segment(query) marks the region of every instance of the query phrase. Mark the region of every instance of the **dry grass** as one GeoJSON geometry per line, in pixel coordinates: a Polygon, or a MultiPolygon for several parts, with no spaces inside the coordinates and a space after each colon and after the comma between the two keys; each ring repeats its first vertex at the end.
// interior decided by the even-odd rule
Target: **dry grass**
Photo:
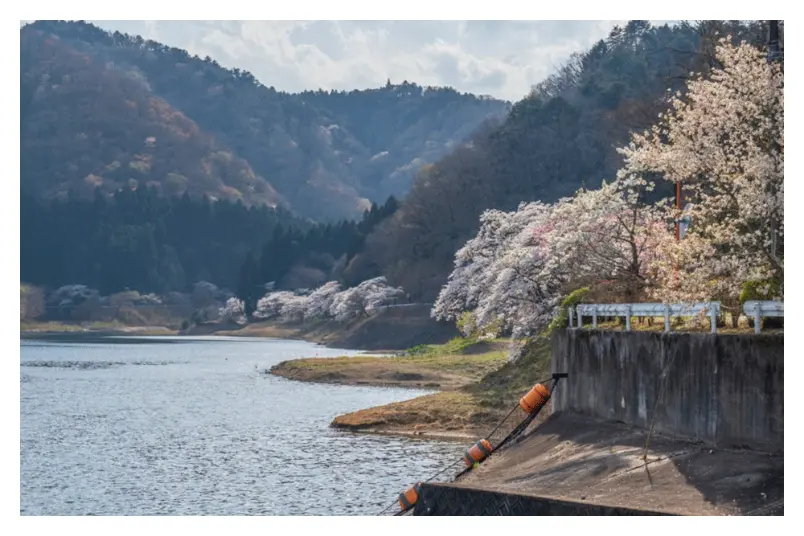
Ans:
{"type": "Polygon", "coordinates": [[[175,334],[177,331],[161,326],[131,326],[117,321],[107,322],[96,321],[90,322],[79,322],[71,323],[52,321],[42,322],[29,320],[20,322],[20,333],[67,333],[90,332],[103,332],[138,335],[164,335],[175,334]]]}
{"type": "MultiPolygon", "coordinates": [[[[485,436],[518,402],[519,398],[532,388],[533,384],[544,380],[549,373],[550,345],[546,339],[540,338],[531,343],[525,355],[515,364],[505,362],[502,356],[495,369],[454,391],[442,392],[413,399],[358,411],[337,417],[331,426],[359,431],[440,437],[450,437],[475,439],[485,436]]],[[[475,356],[461,355],[466,358],[475,356]]]]}
{"type": "Polygon", "coordinates": [[[309,358],[286,361],[274,366],[269,372],[286,378],[302,381],[359,385],[392,386],[454,390],[471,383],[500,368],[506,361],[505,351],[495,349],[483,353],[469,354],[435,353],[420,355],[389,357],[361,356],[329,358],[309,358]]]}
{"type": "Polygon", "coordinates": [[[47,321],[49,322],[43,322],[28,320],[20,320],[20,332],[73,332],[82,331],[86,328],[84,328],[78,324],[70,324],[59,322],[47,321]]]}
{"type": "Polygon", "coordinates": [[[392,433],[403,435],[422,435],[453,436],[462,438],[482,436],[487,430],[488,425],[496,416],[496,412],[484,410],[478,396],[462,390],[436,393],[415,398],[410,400],[362,410],[337,417],[332,423],[332,427],[361,431],[392,433]]]}

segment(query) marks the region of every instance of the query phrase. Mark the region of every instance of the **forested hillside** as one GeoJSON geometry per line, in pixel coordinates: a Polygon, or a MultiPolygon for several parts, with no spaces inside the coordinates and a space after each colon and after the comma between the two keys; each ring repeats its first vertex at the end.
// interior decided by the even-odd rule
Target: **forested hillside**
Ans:
{"type": "MultiPolygon", "coordinates": [[[[715,62],[714,45],[719,36],[732,35],[734,42],[743,39],[762,45],[768,36],[762,23],[724,22],[712,21],[655,27],[644,21],[631,21],[623,28],[617,28],[586,52],[573,55],[561,69],[532,90],[524,99],[516,103],[502,125],[478,130],[470,142],[421,172],[397,214],[368,238],[366,248],[352,263],[350,270],[367,278],[382,272],[392,284],[401,285],[420,300],[433,301],[452,269],[454,253],[478,230],[480,213],[487,209],[513,210],[521,203],[537,200],[551,202],[574,193],[580,186],[599,187],[603,179],[612,179],[623,162],[615,148],[628,144],[630,132],[648,129],[666,106],[668,92],[683,91],[690,72],[703,72],[715,62]]],[[[656,198],[672,193],[667,184],[662,184],[656,198]]]]}
{"type": "Polygon", "coordinates": [[[330,277],[339,277],[345,265],[363,245],[365,238],[377,224],[396,210],[397,201],[391,197],[383,206],[373,205],[359,221],[345,220],[335,224],[316,223],[295,218],[284,209],[261,206],[247,207],[240,202],[212,201],[208,198],[194,199],[187,194],[181,197],[164,197],[154,188],[122,189],[109,198],[97,192],[93,201],[75,198],[45,202],[24,193],[21,199],[21,250],[20,267],[23,281],[53,289],[63,285],[81,283],[108,295],[128,288],[144,292],[186,291],[199,281],[209,281],[221,287],[234,290],[242,285],[242,265],[250,253],[256,259],[255,272],[245,274],[253,283],[248,292],[266,288],[264,283],[273,282],[277,288],[295,288],[320,285],[330,277]]]}
{"type": "Polygon", "coordinates": [[[22,187],[48,197],[63,195],[71,189],[89,199],[97,186],[108,193],[127,185],[154,186],[160,194],[202,194],[251,204],[285,202],[297,215],[329,220],[360,216],[374,202],[384,202],[389,195],[405,195],[418,168],[446,154],[484,121],[506,113],[507,103],[456,92],[449,88],[425,88],[406,82],[368,90],[290,94],[274,90],[269,79],[258,81],[247,71],[223,69],[213,59],[193,57],[188,52],[134,36],[106,32],[84,22],[40,21],[21,28],[22,187]]]}
{"type": "MultiPolygon", "coordinates": [[[[416,301],[434,301],[452,269],[456,252],[477,232],[484,209],[515,210],[520,203],[539,200],[549,204],[583,187],[596,188],[623,166],[617,148],[628,144],[632,134],[651,127],[667,105],[668,92],[684,91],[691,72],[705,72],[717,63],[714,52],[718,37],[727,35],[763,46],[767,31],[760,22],[708,22],[657,27],[634,20],[584,52],[572,56],[565,65],[499,118],[505,103],[407,83],[367,91],[283,93],[258,83],[248,72],[223,69],[214,62],[135,37],[107,33],[85,23],[39,22],[21,29],[22,148],[21,265],[22,280],[50,288],[79,282],[111,294],[127,287],[145,292],[183,291],[202,279],[233,289],[252,306],[271,282],[278,289],[314,288],[334,279],[347,288],[382,275],[416,301]]],[[[667,182],[659,180],[655,198],[673,194],[667,182]]]]}

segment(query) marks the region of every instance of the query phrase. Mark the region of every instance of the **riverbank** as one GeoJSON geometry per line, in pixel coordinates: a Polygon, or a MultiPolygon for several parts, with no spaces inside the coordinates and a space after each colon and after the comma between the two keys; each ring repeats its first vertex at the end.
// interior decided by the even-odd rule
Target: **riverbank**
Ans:
{"type": "Polygon", "coordinates": [[[327,346],[390,353],[411,349],[403,355],[379,357],[363,356],[319,359],[310,358],[287,361],[275,366],[270,373],[292,380],[336,384],[433,389],[437,392],[410,400],[361,410],[336,417],[332,423],[333,427],[356,432],[467,440],[484,436],[536,382],[548,374],[550,353],[549,344],[541,339],[531,345],[516,365],[507,362],[508,342],[479,343],[462,339],[454,326],[437,323],[429,317],[429,307],[412,307],[381,310],[374,316],[349,323],[328,321],[305,325],[264,322],[245,325],[204,324],[179,332],[167,329],[121,326],[85,326],[41,324],[40,331],[21,329],[21,338],[29,338],[146,335],[208,335],[305,340],[327,346]]]}
{"type": "Polygon", "coordinates": [[[455,349],[456,343],[427,347],[417,355],[415,351],[411,353],[397,356],[346,356],[334,358],[304,358],[285,361],[274,366],[268,372],[291,380],[321,383],[334,383],[346,385],[359,385],[455,390],[477,381],[487,374],[499,368],[506,360],[506,342],[494,342],[473,345],[470,353],[461,353],[461,349],[455,349]]]}
{"type": "Polygon", "coordinates": [[[179,331],[163,326],[134,326],[126,325],[115,322],[100,322],[70,323],[51,321],[46,322],[26,321],[20,321],[20,339],[38,339],[59,336],[80,336],[84,335],[99,336],[127,336],[137,335],[142,336],[177,335],[179,331]]]}
{"type": "Polygon", "coordinates": [[[332,427],[354,432],[471,440],[483,437],[517,404],[520,397],[549,374],[550,346],[546,339],[538,338],[526,347],[522,357],[515,363],[507,362],[507,342],[479,343],[457,339],[448,344],[416,348],[420,354],[397,357],[364,357],[329,360],[302,359],[283,362],[271,369],[272,374],[301,381],[358,385],[425,387],[428,382],[442,391],[409,400],[361,410],[336,417],[331,423],[332,427]]]}
{"type": "Polygon", "coordinates": [[[244,326],[231,323],[213,322],[196,325],[180,331],[171,326],[152,326],[123,324],[119,322],[54,322],[20,321],[20,338],[39,338],[44,335],[62,335],[76,333],[92,333],[98,336],[155,335],[204,336],[223,336],[294,339],[317,343],[328,347],[353,349],[387,353],[403,350],[421,344],[442,344],[460,335],[454,325],[435,322],[430,316],[430,308],[427,304],[419,306],[381,309],[371,316],[347,322],[328,320],[304,323],[285,323],[270,321],[250,323],[244,326]]]}
{"type": "Polygon", "coordinates": [[[346,322],[331,320],[302,323],[283,323],[272,321],[253,323],[240,327],[218,327],[214,325],[198,326],[186,331],[187,335],[210,334],[232,336],[284,338],[303,340],[320,344],[330,347],[377,351],[397,351],[423,344],[442,344],[461,335],[453,324],[435,322],[430,316],[430,305],[417,306],[381,309],[370,316],[346,322]]]}

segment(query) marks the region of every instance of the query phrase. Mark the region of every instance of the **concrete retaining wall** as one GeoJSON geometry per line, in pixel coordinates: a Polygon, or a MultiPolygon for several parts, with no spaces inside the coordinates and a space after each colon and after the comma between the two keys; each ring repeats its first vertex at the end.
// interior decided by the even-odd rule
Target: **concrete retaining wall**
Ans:
{"type": "Polygon", "coordinates": [[[562,500],[551,498],[507,493],[441,484],[427,483],[422,485],[420,497],[413,511],[413,515],[448,516],[614,516],[671,515],[658,512],[562,500]]]}
{"type": "Polygon", "coordinates": [[[656,432],[702,440],[723,447],[747,447],[774,451],[783,450],[784,335],[730,335],[629,332],[568,329],[555,331],[552,342],[552,368],[554,372],[569,372],[569,378],[561,383],[553,398],[553,411],[569,411],[649,427],[655,411],[655,428],[656,432]]]}

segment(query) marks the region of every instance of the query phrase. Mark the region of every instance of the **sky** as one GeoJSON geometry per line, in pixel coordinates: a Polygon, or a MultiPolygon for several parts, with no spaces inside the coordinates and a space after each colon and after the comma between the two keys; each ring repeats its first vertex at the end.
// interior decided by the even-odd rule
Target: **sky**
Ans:
{"type": "MultiPolygon", "coordinates": [[[[246,69],[265,85],[289,92],[320,88],[341,90],[362,89],[384,85],[389,78],[393,84],[405,80],[422,85],[450,86],[460,91],[515,101],[526,95],[532,86],[547,77],[573,53],[583,51],[608,34],[615,25],[624,25],[627,21],[568,21],[194,21],[90,21],[104,29],[139,35],[204,57],[208,55],[224,67],[246,69]]],[[[670,21],[651,21],[660,25],[670,21]]]]}

